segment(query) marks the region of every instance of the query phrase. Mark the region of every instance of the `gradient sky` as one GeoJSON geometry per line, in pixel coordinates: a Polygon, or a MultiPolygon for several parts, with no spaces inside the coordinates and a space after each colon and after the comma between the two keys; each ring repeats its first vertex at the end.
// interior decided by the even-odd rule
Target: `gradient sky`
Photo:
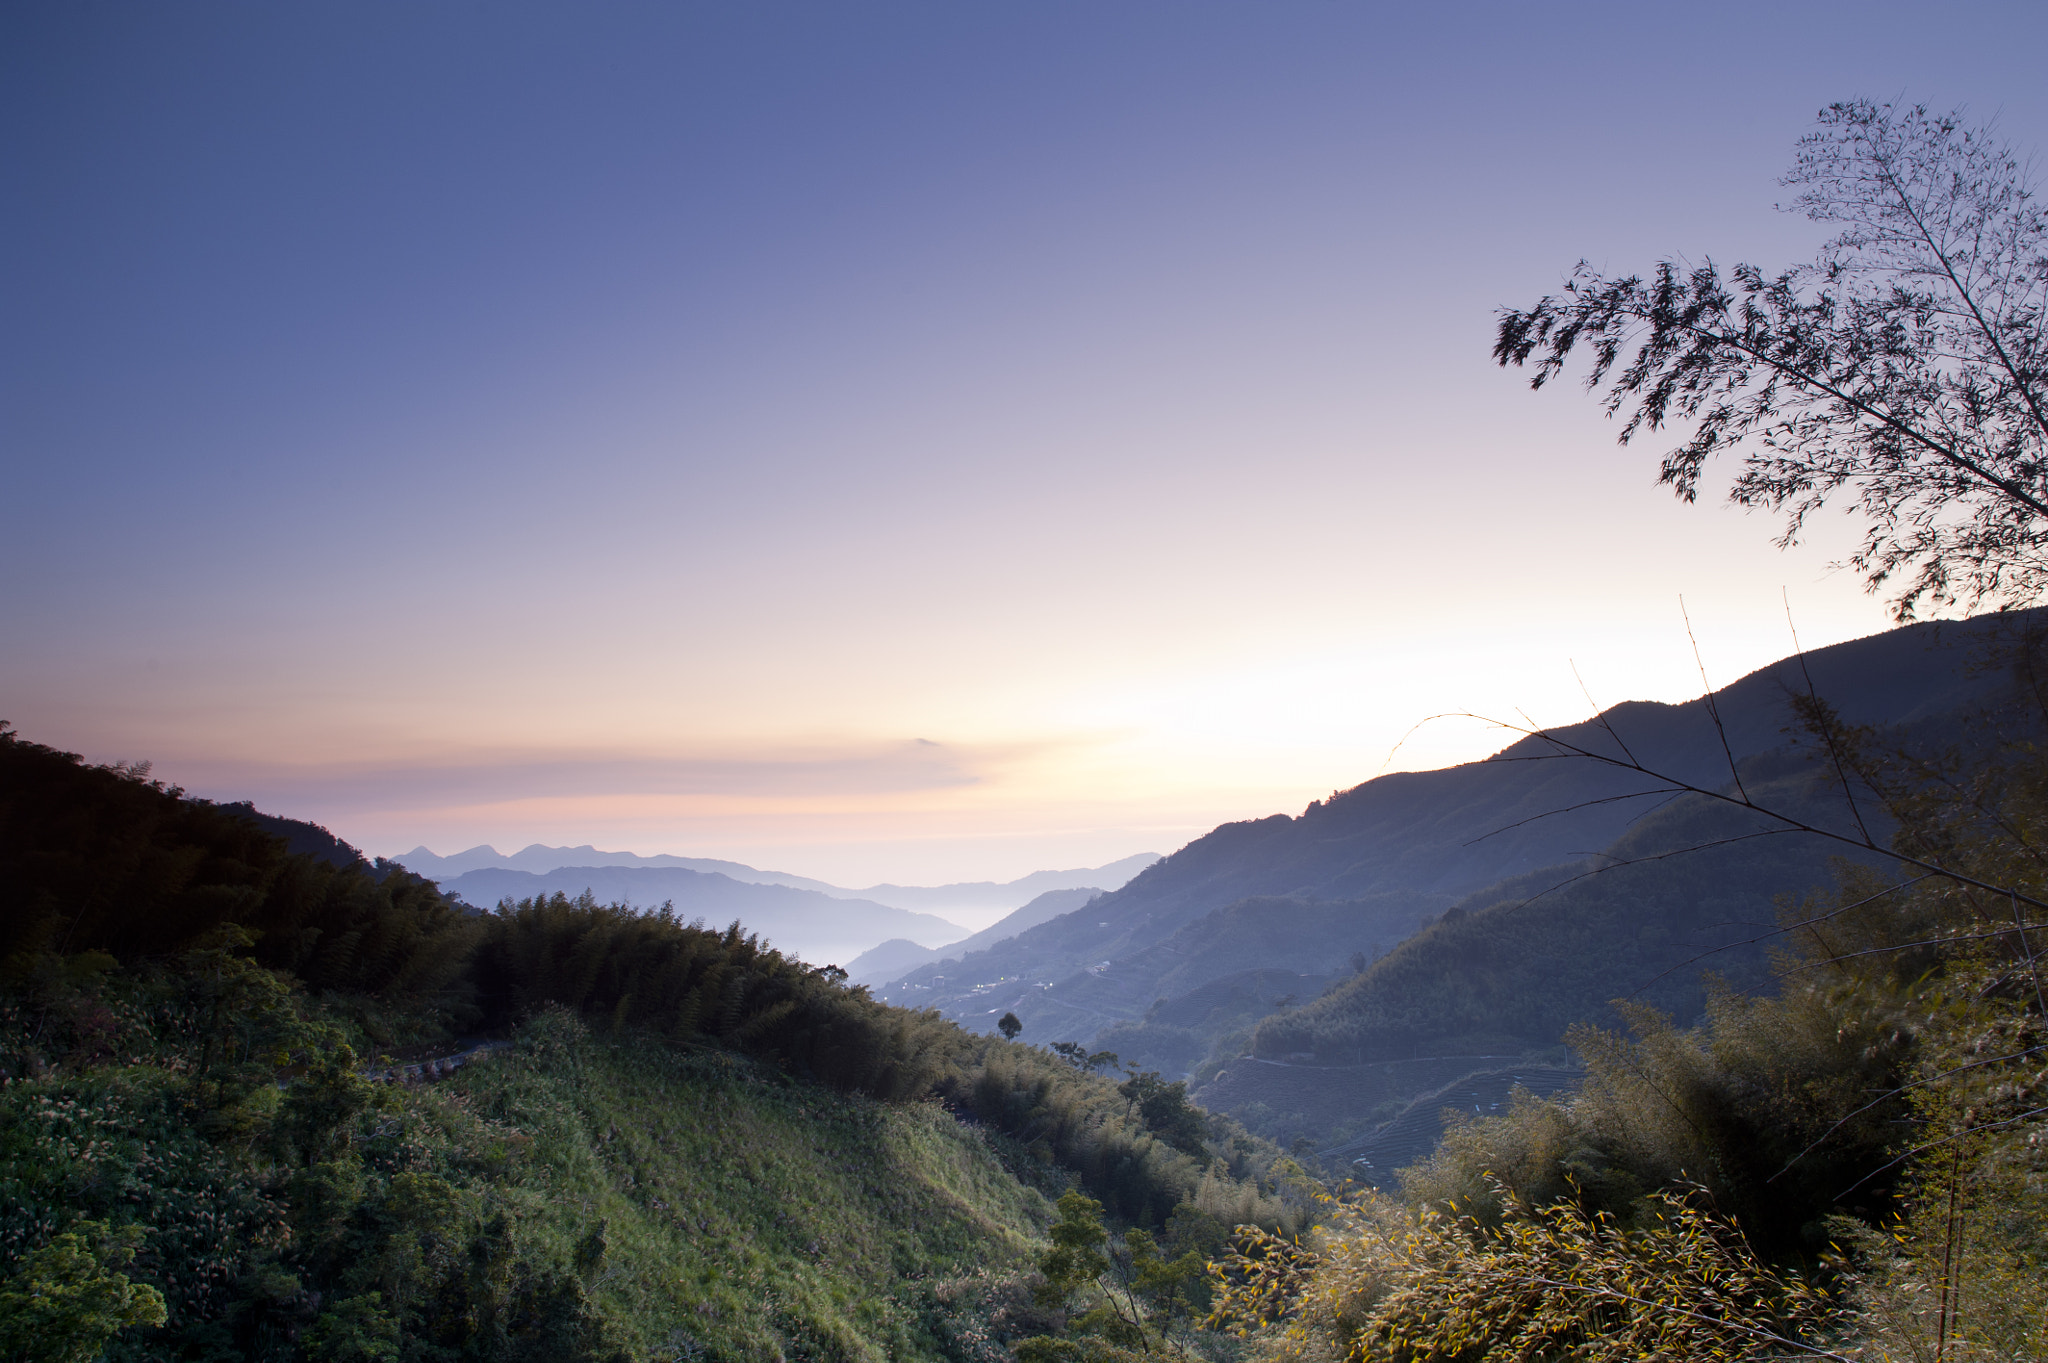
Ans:
{"type": "Polygon", "coordinates": [[[1675,502],[1654,484],[1656,444],[1620,451],[1597,405],[1567,384],[1538,394],[1488,360],[1493,311],[1550,292],[1577,259],[1631,271],[1670,253],[1779,266],[1809,256],[1821,233],[1772,207],[1793,145],[1825,102],[1865,95],[1971,108],[2026,148],[2048,148],[2048,7],[2038,3],[1685,5],[1233,3],[65,4],[0,9],[0,488],[0,718],[97,761],[146,759],[190,791],[318,820],[375,853],[540,841],[727,857],[847,883],[997,878],[1175,847],[1220,821],[1288,810],[1379,773],[1482,757],[1506,736],[1473,721],[1416,722],[1441,710],[1570,722],[1598,703],[1698,693],[1680,595],[1717,684],[1789,652],[1781,588],[1809,647],[1878,631],[1886,613],[1836,561],[1854,526],[1839,520],[1782,554],[1766,518],[1675,502]]]}

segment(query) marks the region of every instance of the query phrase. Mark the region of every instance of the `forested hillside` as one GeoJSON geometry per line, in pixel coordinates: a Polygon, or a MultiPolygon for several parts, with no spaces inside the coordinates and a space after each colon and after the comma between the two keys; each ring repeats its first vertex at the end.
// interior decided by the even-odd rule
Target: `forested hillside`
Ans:
{"type": "MultiPolygon", "coordinates": [[[[1357,1064],[1419,1055],[1513,1054],[1554,1045],[1575,1022],[1620,1023],[1607,1004],[1621,995],[1689,1020],[1702,1015],[1705,970],[1744,993],[1769,990],[1768,956],[1776,940],[1774,898],[1831,884],[1826,861],[1847,851],[1797,836],[1771,836],[1771,822],[1754,813],[1690,795],[1647,816],[1596,860],[1531,872],[1452,909],[1390,954],[1303,1008],[1263,1020],[1251,1042],[1254,1055],[1327,1064],[1357,1064]]],[[[1764,762],[1752,762],[1746,771],[1752,796],[1773,808],[1819,820],[1839,812],[1839,793],[1827,777],[1801,766],[1773,781],[1764,762]]]]}
{"type": "Polygon", "coordinates": [[[1213,1252],[1239,1221],[1298,1228],[1307,1208],[1297,1170],[1227,1120],[1206,1118],[1158,1076],[1119,1085],[1042,1049],[964,1032],[938,1017],[889,1007],[748,935],[558,896],[479,915],[407,873],[295,853],[240,807],[206,805],[129,770],[99,768],[0,730],[0,1208],[0,1351],[41,1359],[49,1342],[121,1358],[1004,1358],[1006,1340],[1060,1332],[1065,1316],[1034,1305],[1027,1284],[1053,1197],[1080,1187],[1120,1226],[1151,1229],[1171,1252],[1213,1252]]]}

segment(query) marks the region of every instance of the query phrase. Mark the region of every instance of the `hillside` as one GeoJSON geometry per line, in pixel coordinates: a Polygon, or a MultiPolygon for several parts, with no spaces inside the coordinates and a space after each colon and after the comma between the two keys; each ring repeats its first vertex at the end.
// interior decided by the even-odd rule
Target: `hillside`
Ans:
{"type": "MultiPolygon", "coordinates": [[[[1262,1021],[1254,1036],[1253,1053],[1270,1060],[1357,1064],[1423,1054],[1513,1054],[1554,1044],[1574,1022],[1620,1025],[1607,1002],[1621,993],[1687,1020],[1699,1015],[1706,1001],[1700,974],[1707,969],[1744,992],[1769,992],[1768,952],[1775,943],[1774,897],[1826,886],[1839,848],[1800,835],[1776,836],[1757,815],[1689,796],[1656,811],[1606,850],[1599,874],[1588,863],[1531,873],[1455,907],[1357,976],[1297,1011],[1262,1021]],[[1674,848],[1697,849],[1676,857],[1659,857],[1674,848]]],[[[1770,781],[1763,761],[1745,764],[1750,789],[1762,804],[1823,819],[1838,803],[1827,783],[1802,768],[1770,781]]]]}
{"type": "Polygon", "coordinates": [[[295,853],[240,808],[198,802],[122,768],[96,768],[0,729],[0,1296],[12,1331],[57,1274],[97,1292],[44,1343],[114,1357],[285,1359],[1003,1359],[1010,1339],[1058,1328],[1024,1290],[1052,1194],[1083,1188],[1118,1226],[1151,1227],[1170,1251],[1216,1253],[1232,1223],[1300,1227],[1306,1208],[1293,1167],[1234,1123],[1202,1114],[1170,1083],[1130,1093],[1039,1048],[969,1034],[933,1016],[888,1007],[743,933],[553,895],[479,915],[405,872],[295,853]]]}
{"type": "Polygon", "coordinates": [[[1395,893],[1336,903],[1282,899],[1246,900],[1191,922],[1163,939],[1084,967],[1049,984],[1011,978],[989,981],[976,973],[1011,944],[966,957],[960,963],[914,971],[906,981],[877,990],[877,997],[917,1005],[929,990],[941,1012],[969,1024],[1014,1010],[1036,1040],[1073,1039],[1139,1016],[1153,1000],[1167,999],[1245,970],[1329,974],[1359,956],[1369,959],[1384,954],[1449,902],[1441,897],[1395,893]],[[952,981],[935,970],[957,972],[969,982],[966,991],[953,991],[952,981]]]}
{"type": "MultiPolygon", "coordinates": [[[[1028,931],[972,966],[977,981],[1006,977],[1040,983],[1104,959],[1116,960],[1157,943],[1206,913],[1253,896],[1340,900],[1393,891],[1462,897],[1532,869],[1572,862],[1613,843],[1656,802],[1653,782],[1590,761],[1559,757],[1553,747],[1534,737],[1517,740],[1489,759],[1439,771],[1389,774],[1312,804],[1299,816],[1278,815],[1223,825],[1153,865],[1090,908],[1028,931]]],[[[1977,668],[1984,646],[1999,634],[2048,616],[2039,610],[1961,622],[1919,624],[1816,651],[1804,659],[1815,686],[1847,723],[1890,728],[1938,719],[1998,694],[2004,678],[1977,668]]],[[[1558,737],[1597,752],[1619,755],[1608,725],[1646,765],[1710,787],[1728,781],[1727,760],[1706,699],[1675,705],[1629,701],[1604,711],[1599,720],[1557,728],[1558,737]]],[[[1789,699],[1807,689],[1799,659],[1787,658],[1739,679],[1715,695],[1729,746],[1740,759],[1782,747],[1793,720],[1789,699]]]]}
{"type": "Polygon", "coordinates": [[[149,1228],[136,1278],[161,1287],[170,1317],[159,1331],[134,1331],[113,1356],[292,1357],[291,1336],[307,1335],[325,1357],[372,1357],[375,1344],[442,1357],[557,1361],[664,1357],[937,1359],[1025,1298],[1013,1282],[1048,1218],[1045,1196],[1010,1172],[1019,1160],[933,1104],[892,1104],[833,1096],[734,1055],[595,1035],[568,1013],[545,1013],[515,1031],[511,1048],[432,1084],[369,1086],[340,1069],[325,1077],[319,1101],[357,1114],[307,1128],[303,1083],[262,1114],[179,1071],[200,1056],[135,1016],[147,993],[112,987],[88,995],[121,1017],[125,1059],[19,1078],[28,1038],[12,1027],[1,1042],[13,1080],[1,1097],[0,1259],[14,1261],[48,1232],[82,1218],[149,1228]],[[269,1148],[287,1127],[296,1133],[283,1164],[269,1148]]]}

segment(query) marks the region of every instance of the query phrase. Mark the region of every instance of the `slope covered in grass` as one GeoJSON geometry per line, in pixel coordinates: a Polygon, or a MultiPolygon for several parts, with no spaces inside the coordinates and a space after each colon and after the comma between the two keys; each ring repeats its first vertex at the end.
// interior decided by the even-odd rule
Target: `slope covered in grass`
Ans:
{"type": "Polygon", "coordinates": [[[1021,1281],[1047,1216],[1046,1193],[1085,1187],[1119,1223],[1219,1238],[1230,1223],[1299,1226],[1303,1202],[1281,1194],[1292,1167],[1234,1123],[1201,1115],[1172,1084],[1130,1090],[1042,1049],[969,1033],[933,1015],[893,1008],[744,934],[559,896],[482,915],[460,911],[415,878],[293,852],[237,810],[192,802],[130,770],[100,768],[0,732],[0,896],[32,913],[11,923],[0,961],[0,1357],[228,1360],[997,1359],[1010,1335],[1049,1328],[1021,1281]],[[418,1087],[381,1082],[386,1051],[475,1054],[478,1036],[496,1038],[485,1059],[418,1087]]]}
{"type": "MultiPolygon", "coordinates": [[[[265,1082],[270,1065],[234,1063],[189,1023],[212,1006],[177,975],[138,980],[101,976],[9,1010],[0,1132],[0,1256],[14,1262],[55,1233],[86,1221],[143,1227],[141,1252],[129,1273],[166,1297],[168,1322],[117,1338],[114,1358],[359,1357],[456,1358],[824,1357],[854,1359],[973,1357],[1003,1276],[1022,1267],[1047,1217],[1045,1197],[1006,1168],[994,1138],[930,1102],[895,1104],[837,1095],[725,1050],[677,1048],[638,1034],[602,1038],[562,1009],[529,1020],[508,1049],[427,1087],[367,1084],[301,1000],[275,993],[249,1040],[293,1052],[296,1082],[265,1082]]],[[[1057,1189],[1066,1176],[1016,1155],[1025,1172],[1057,1189]]]]}

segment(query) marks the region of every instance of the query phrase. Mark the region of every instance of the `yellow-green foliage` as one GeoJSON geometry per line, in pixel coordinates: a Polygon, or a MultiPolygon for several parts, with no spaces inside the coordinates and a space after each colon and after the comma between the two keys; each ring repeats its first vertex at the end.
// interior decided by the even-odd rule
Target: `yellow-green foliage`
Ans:
{"type": "Polygon", "coordinates": [[[122,1270],[130,1265],[143,1233],[132,1225],[112,1234],[104,1223],[87,1221],[57,1237],[27,1258],[17,1273],[0,1288],[0,1356],[26,1363],[88,1363],[101,1357],[109,1341],[124,1329],[160,1327],[167,1313],[161,1292],[146,1284],[132,1282],[122,1270]]]}
{"type": "MultiPolygon", "coordinates": [[[[1494,1315],[1536,1323],[1598,1293],[1554,1269],[1555,1299],[1513,1306],[1514,1278],[1492,1282],[1490,1304],[1455,1308],[1453,1278],[1483,1283],[1501,1262],[1509,1273],[1560,1244],[1614,1275],[1602,1301],[1636,1297],[1682,1323],[1700,1237],[1685,1226],[1668,1254],[1654,1219],[1683,1178],[1706,1185],[1718,1210],[1735,1212],[1772,1268],[1736,1267],[1764,1285],[1757,1299],[1810,1324],[1816,1299],[1787,1274],[1797,1270],[1837,1292],[1836,1351],[1876,1363],[1980,1363],[2048,1358],[2048,1002],[2040,956],[2048,941],[2048,771],[2036,748],[2001,737],[2001,756],[1918,761],[1877,751],[1869,735],[1844,729],[1816,702],[1809,719],[1900,828],[1895,847],[1922,864],[1894,877],[1847,867],[1838,893],[1783,906],[1782,990],[1770,1000],[1714,994],[1704,1026],[1686,1031],[1638,1010],[1632,1039],[1584,1030],[1573,1037],[1590,1065],[1584,1092],[1565,1102],[1520,1101],[1505,1118],[1459,1124],[1429,1161],[1403,1175],[1426,1232],[1434,1216],[1465,1220],[1475,1252],[1425,1233],[1443,1254],[1346,1250],[1379,1273],[1373,1319],[1419,1300],[1423,1332],[1382,1331],[1384,1342],[1447,1348],[1446,1321],[1486,1338],[1494,1315]],[[1577,1219],[1537,1210],[1564,1192],[1577,1219]],[[1591,1207],[1614,1212],[1613,1220],[1587,1220],[1591,1207]]],[[[1351,1336],[1333,1324],[1310,1329],[1319,1299],[1304,1289],[1290,1327],[1305,1339],[1362,1338],[1355,1323],[1370,1293],[1352,1292],[1351,1336]]],[[[1317,1281],[1366,1283],[1369,1274],[1318,1264],[1317,1281]]],[[[1639,1322],[1603,1320],[1603,1334],[1624,1337],[1639,1322]]],[[[1603,1356],[1604,1336],[1569,1356],[1603,1356]]]]}
{"type": "Polygon", "coordinates": [[[1400,1175],[1409,1198],[1441,1206],[1453,1202],[1493,1217],[1567,1196],[1629,1221],[1647,1190],[1697,1182],[1773,1257],[1810,1258],[1824,1250],[1823,1218],[1847,1206],[1882,1215],[1897,1177],[1891,1148],[1906,1104],[1880,1097],[1906,1074],[1909,993],[1873,982],[1851,989],[1820,985],[1760,1000],[1713,989],[1704,1025],[1686,1030],[1645,1009],[1630,1008],[1632,1038],[1583,1027],[1571,1036],[1589,1071],[1580,1092],[1565,1100],[1540,1101],[1520,1092],[1502,1117],[1455,1119],[1433,1155],[1400,1175]],[[1516,1188],[1523,1205],[1504,1209],[1495,1202],[1496,1185],[1516,1188]]]}
{"type": "Polygon", "coordinates": [[[1812,1352],[1835,1311],[1825,1294],[1800,1279],[1774,1272],[1755,1257],[1735,1230],[1686,1197],[1658,1192],[1643,1225],[1633,1230],[1565,1201],[1498,1223],[1429,1206],[1409,1211],[1376,1194],[1336,1207],[1309,1250],[1260,1232],[1241,1233],[1237,1253],[1220,1266],[1215,1323],[1256,1341],[1265,1357],[1310,1363],[1445,1360],[1473,1363],[1536,1359],[1612,1360],[1762,1358],[1812,1352]]]}

